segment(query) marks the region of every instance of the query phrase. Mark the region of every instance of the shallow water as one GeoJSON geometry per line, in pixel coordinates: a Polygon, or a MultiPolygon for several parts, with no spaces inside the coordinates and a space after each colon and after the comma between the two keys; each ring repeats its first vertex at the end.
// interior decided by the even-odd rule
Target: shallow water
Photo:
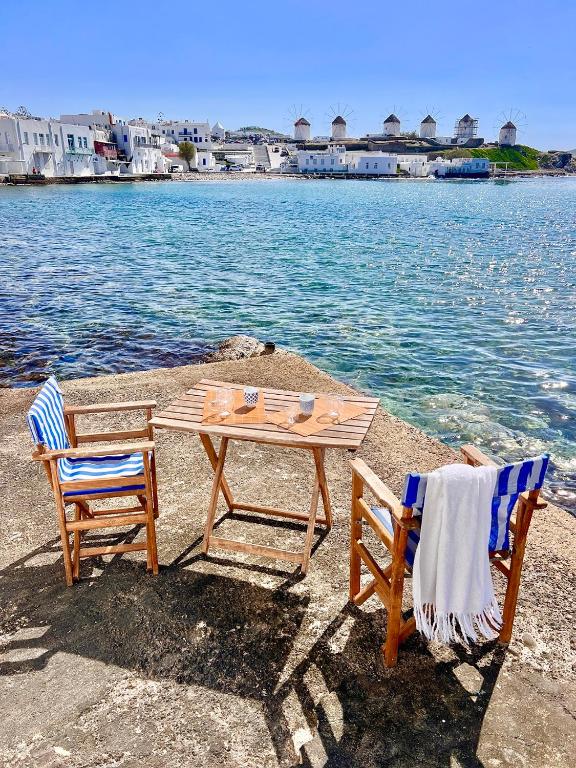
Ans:
{"type": "Polygon", "coordinates": [[[238,333],[254,334],[299,352],[335,375],[381,396],[384,407],[454,445],[470,441],[508,460],[550,450],[555,461],[547,493],[565,506],[576,510],[576,179],[539,179],[508,182],[355,182],[282,180],[210,183],[172,183],[0,188],[0,383],[6,386],[30,385],[52,372],[64,378],[187,363],[219,339],[238,333]]]}

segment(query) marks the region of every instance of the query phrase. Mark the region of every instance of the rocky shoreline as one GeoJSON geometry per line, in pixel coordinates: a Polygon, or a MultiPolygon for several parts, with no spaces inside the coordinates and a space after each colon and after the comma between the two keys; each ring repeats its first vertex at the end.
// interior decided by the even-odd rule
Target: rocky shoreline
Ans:
{"type": "MultiPolygon", "coordinates": [[[[347,600],[350,488],[349,453],[334,450],[327,453],[327,471],[336,525],[325,537],[318,529],[310,571],[304,580],[287,564],[247,555],[200,554],[200,545],[213,472],[198,442],[192,435],[156,431],[160,505],[158,533],[160,576],[148,577],[140,553],[82,563],[82,581],[72,588],[64,587],[54,502],[41,467],[30,461],[31,447],[24,416],[36,391],[28,389],[0,389],[0,471],[2,527],[0,534],[0,696],[7,704],[0,719],[0,763],[7,768],[74,768],[149,765],[159,768],[202,765],[208,768],[393,765],[404,768],[462,765],[538,768],[571,766],[574,752],[574,683],[576,664],[570,645],[575,617],[568,599],[576,587],[576,520],[552,505],[533,517],[514,632],[507,654],[493,644],[454,648],[433,647],[414,635],[402,649],[398,666],[388,671],[382,667],[379,647],[385,634],[386,615],[374,597],[359,610],[347,600]]],[[[65,400],[75,404],[155,398],[161,409],[202,378],[302,391],[350,393],[354,391],[298,356],[281,351],[265,354],[258,340],[244,337],[223,343],[217,353],[234,357],[218,362],[64,381],[65,400]]],[[[241,443],[231,445],[226,473],[236,495],[258,504],[280,502],[283,507],[299,509],[308,504],[312,469],[306,453],[241,443]]],[[[359,454],[397,494],[408,470],[426,471],[457,459],[454,451],[380,408],[359,454]]],[[[283,521],[257,525],[219,508],[221,534],[265,544],[298,548],[302,535],[299,525],[283,521]]],[[[86,417],[81,431],[114,427],[106,417],[86,417]]],[[[501,599],[503,584],[498,578],[495,589],[501,599]]]]}

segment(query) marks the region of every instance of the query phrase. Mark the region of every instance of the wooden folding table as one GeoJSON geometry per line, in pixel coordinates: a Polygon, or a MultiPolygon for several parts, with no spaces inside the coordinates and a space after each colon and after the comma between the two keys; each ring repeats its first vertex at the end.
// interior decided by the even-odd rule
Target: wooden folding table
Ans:
{"type": "MultiPolygon", "coordinates": [[[[198,433],[214,472],[214,476],[203,541],[203,552],[207,553],[210,547],[255,554],[299,563],[304,574],[308,569],[315,525],[320,523],[330,529],[332,522],[332,512],[324,465],[325,449],[330,448],[355,450],[360,447],[372,422],[379,400],[358,395],[344,396],[343,401],[363,407],[366,413],[342,423],[330,424],[320,432],[309,436],[295,434],[273,423],[224,425],[202,422],[204,403],[208,391],[221,388],[242,389],[244,385],[204,379],[149,421],[154,427],[177,431],[198,433]],[[313,454],[315,477],[309,513],[303,513],[238,501],[234,497],[224,474],[224,467],[229,440],[236,440],[308,450],[313,454]],[[214,536],[212,533],[220,491],[223,495],[230,512],[240,510],[307,522],[304,551],[296,552],[214,536]],[[317,517],[318,504],[321,496],[325,516],[317,517]],[[220,446],[217,452],[210,436],[220,437],[220,446]]],[[[298,403],[300,392],[263,388],[265,412],[279,411],[298,403]]]]}

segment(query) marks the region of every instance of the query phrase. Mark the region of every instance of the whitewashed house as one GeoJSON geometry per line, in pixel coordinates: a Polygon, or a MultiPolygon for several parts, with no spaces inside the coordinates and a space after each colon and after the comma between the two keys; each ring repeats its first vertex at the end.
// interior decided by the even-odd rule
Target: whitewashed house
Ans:
{"type": "Polygon", "coordinates": [[[126,164],[121,170],[125,169],[132,174],[140,174],[161,173],[165,172],[165,163],[160,146],[160,135],[152,130],[145,121],[134,121],[126,122],[118,119],[112,128],[113,135],[118,148],[120,157],[125,160],[126,164]]]}
{"type": "Polygon", "coordinates": [[[399,168],[403,171],[407,172],[411,177],[422,178],[429,175],[429,168],[428,159],[426,154],[400,154],[396,155],[399,168]]]}
{"type": "Polygon", "coordinates": [[[488,158],[456,158],[449,160],[440,157],[436,160],[429,162],[429,174],[441,177],[448,177],[452,176],[459,177],[483,177],[489,175],[490,165],[488,158]]]}
{"type": "Polygon", "coordinates": [[[308,151],[302,150],[297,151],[298,171],[302,173],[312,173],[316,172],[325,173],[342,173],[347,171],[346,150],[344,146],[340,145],[331,145],[325,150],[308,151]]]}
{"type": "Polygon", "coordinates": [[[94,176],[93,156],[95,152],[94,145],[94,130],[88,126],[65,123],[59,123],[61,135],[61,142],[64,152],[63,165],[56,175],[69,176],[94,176]]]}
{"type": "Polygon", "coordinates": [[[397,175],[397,155],[378,152],[368,152],[350,151],[346,153],[346,159],[348,166],[347,172],[355,174],[382,176],[393,176],[397,175]]]}
{"type": "Polygon", "coordinates": [[[24,117],[2,113],[0,117],[0,174],[40,174],[47,177],[64,176],[90,176],[94,174],[92,159],[94,152],[94,133],[90,127],[65,123],[60,121],[33,117],[24,117]]]}

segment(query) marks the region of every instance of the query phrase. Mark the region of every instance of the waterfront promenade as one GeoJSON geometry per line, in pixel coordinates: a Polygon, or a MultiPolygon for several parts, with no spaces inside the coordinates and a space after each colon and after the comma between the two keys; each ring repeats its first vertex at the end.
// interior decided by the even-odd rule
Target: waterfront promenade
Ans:
{"type": "MultiPolygon", "coordinates": [[[[568,767],[574,752],[573,658],[569,646],[575,617],[566,597],[574,593],[576,519],[551,505],[532,521],[512,645],[505,656],[488,644],[470,651],[432,648],[414,635],[403,648],[397,668],[383,669],[379,648],[385,629],[385,613],[374,599],[358,610],[347,604],[350,484],[348,455],[334,451],[326,457],[336,523],[313,554],[313,566],[304,581],[288,565],[240,555],[201,557],[200,544],[212,474],[199,442],[188,435],[160,432],[156,436],[161,517],[158,522],[160,573],[156,579],[145,575],[140,555],[135,553],[105,561],[74,588],[64,587],[54,504],[41,469],[32,462],[24,414],[34,395],[30,389],[0,389],[0,469],[2,529],[0,538],[0,696],[6,703],[0,725],[0,764],[9,768],[73,768],[107,766],[167,768],[201,765],[206,767],[355,766],[518,768],[568,767]]],[[[66,381],[61,385],[70,403],[156,398],[160,408],[203,377],[256,385],[308,391],[351,391],[303,359],[290,354],[66,381]]],[[[455,459],[454,451],[380,409],[359,455],[397,492],[406,470],[427,470],[455,459]]],[[[296,488],[307,466],[301,453],[266,449],[246,443],[232,449],[229,459],[238,492],[256,502],[269,501],[272,487],[281,504],[297,507],[308,499],[309,487],[296,488]]],[[[302,534],[280,520],[272,526],[253,526],[253,536],[276,537],[285,547],[302,534]]],[[[245,530],[246,522],[226,520],[220,530],[245,530]]]]}

